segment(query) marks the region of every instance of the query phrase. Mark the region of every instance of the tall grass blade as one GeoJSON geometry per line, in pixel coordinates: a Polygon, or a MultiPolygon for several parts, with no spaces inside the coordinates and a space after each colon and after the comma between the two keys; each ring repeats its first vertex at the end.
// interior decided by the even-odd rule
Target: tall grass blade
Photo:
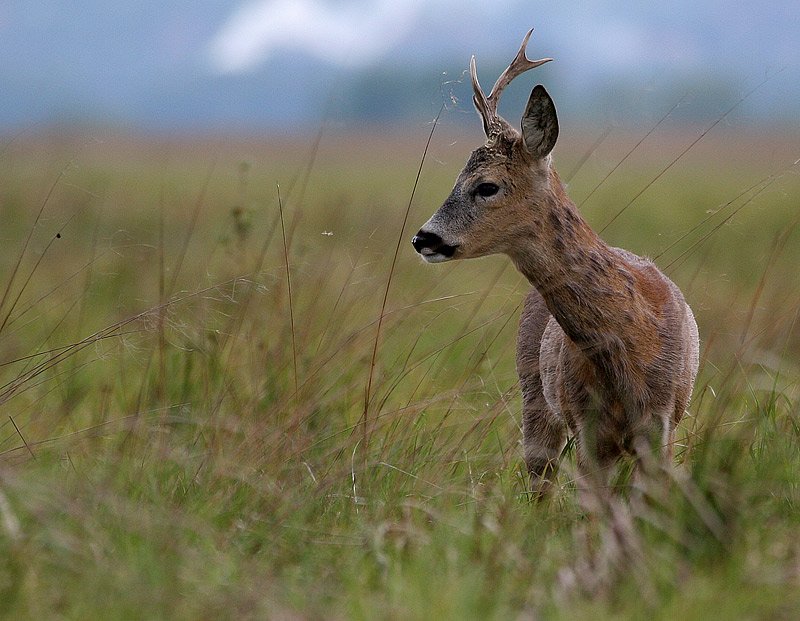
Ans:
{"type": "Polygon", "coordinates": [[[367,381],[365,389],[364,404],[362,416],[362,439],[365,451],[368,446],[368,422],[369,407],[371,399],[372,387],[382,327],[389,293],[401,244],[403,239],[411,207],[430,145],[439,120],[444,109],[443,103],[433,121],[420,162],[399,233],[385,287],[372,350],[367,381]]]}

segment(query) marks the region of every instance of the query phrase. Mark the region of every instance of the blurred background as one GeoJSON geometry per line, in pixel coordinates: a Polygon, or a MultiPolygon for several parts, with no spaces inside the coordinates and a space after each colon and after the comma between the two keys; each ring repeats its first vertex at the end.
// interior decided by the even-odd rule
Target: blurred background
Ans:
{"type": "Polygon", "coordinates": [[[557,59],[506,96],[505,106],[516,111],[534,79],[547,83],[562,113],[590,123],[650,124],[685,95],[673,117],[692,122],[715,118],[766,79],[725,121],[794,126],[800,113],[800,7],[796,0],[773,0],[760,3],[733,3],[726,0],[677,0],[666,4],[623,1],[570,3],[515,1],[488,3],[471,0],[207,0],[203,2],[140,2],[4,0],[0,4],[0,82],[4,99],[0,111],[0,131],[7,133],[37,125],[101,125],[159,131],[254,129],[285,132],[313,129],[324,120],[345,125],[398,123],[432,117],[444,101],[453,123],[475,123],[465,73],[471,53],[476,55],[483,86],[488,89],[499,71],[507,64],[528,27],[536,27],[528,55],[557,59]]]}
{"type": "Polygon", "coordinates": [[[800,132],[800,1],[705,0],[661,2],[413,0],[0,0],[0,618],[133,619],[264,618],[545,619],[707,619],[712,608],[721,619],[795,619],[800,608],[800,132]],[[528,56],[556,59],[510,85],[499,111],[516,126],[533,84],[544,83],[556,102],[561,125],[555,163],[581,213],[607,242],[650,257],[679,285],[697,318],[703,346],[692,406],[677,431],[675,485],[655,485],[606,523],[583,519],[571,442],[552,503],[530,504],[520,441],[520,396],[514,358],[517,318],[529,284],[504,256],[427,267],[410,246],[411,237],[445,199],[469,152],[484,141],[466,72],[472,54],[487,91],[533,26],[528,56]]]}

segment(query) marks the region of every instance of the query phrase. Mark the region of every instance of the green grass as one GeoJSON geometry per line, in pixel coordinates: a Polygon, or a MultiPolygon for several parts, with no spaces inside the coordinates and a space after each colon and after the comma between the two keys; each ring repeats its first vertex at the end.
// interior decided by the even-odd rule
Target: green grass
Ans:
{"type": "MultiPolygon", "coordinates": [[[[526,496],[513,351],[518,308],[528,286],[503,257],[433,267],[420,264],[407,239],[442,201],[476,137],[455,142],[445,131],[435,135],[404,233],[400,231],[427,131],[421,126],[412,138],[324,135],[313,159],[310,140],[142,140],[121,136],[41,136],[15,139],[0,149],[0,292],[0,372],[0,610],[6,618],[473,618],[792,619],[800,608],[800,456],[798,286],[797,177],[770,175],[791,166],[790,139],[729,136],[693,150],[649,188],[603,234],[609,241],[655,257],[685,292],[701,326],[702,364],[689,417],[680,425],[676,472],[649,487],[647,501],[616,502],[601,520],[586,518],[576,499],[574,455],[568,454],[553,499],[535,506],[526,496]],[[373,362],[379,317],[395,246],[403,235],[373,362]],[[286,248],[279,218],[276,184],[281,186],[286,248]],[[292,321],[285,266],[288,254],[292,288],[292,321]]],[[[680,151],[680,137],[635,155],[582,208],[599,229],[680,151]]],[[[623,136],[599,150],[569,185],[578,203],[636,141],[623,136]]],[[[591,139],[566,136],[556,163],[568,171],[591,139]]]]}

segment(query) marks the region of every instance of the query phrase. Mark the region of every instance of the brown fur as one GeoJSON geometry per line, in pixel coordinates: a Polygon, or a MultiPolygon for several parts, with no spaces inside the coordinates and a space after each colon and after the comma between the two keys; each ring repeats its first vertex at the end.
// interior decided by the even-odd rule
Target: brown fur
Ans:
{"type": "MultiPolygon", "coordinates": [[[[453,253],[440,260],[477,257],[495,253],[506,253],[533,287],[524,304],[517,343],[517,364],[523,400],[523,445],[534,492],[544,493],[552,481],[568,432],[576,437],[579,466],[592,484],[602,484],[611,465],[622,455],[635,453],[647,445],[669,459],[674,431],[688,404],[698,364],[698,335],[693,316],[679,289],[650,261],[626,251],[608,246],[588,225],[569,198],[548,155],[558,130],[554,107],[545,90],[537,86],[527,107],[535,117],[523,119],[523,136],[498,117],[487,144],[475,150],[459,176],[451,195],[417,234],[434,237],[453,253]],[[496,194],[483,197],[478,188],[488,183],[498,187],[496,194]],[[537,128],[538,133],[525,134],[527,126],[537,128]]],[[[433,251],[417,248],[428,260],[433,251]]]]}

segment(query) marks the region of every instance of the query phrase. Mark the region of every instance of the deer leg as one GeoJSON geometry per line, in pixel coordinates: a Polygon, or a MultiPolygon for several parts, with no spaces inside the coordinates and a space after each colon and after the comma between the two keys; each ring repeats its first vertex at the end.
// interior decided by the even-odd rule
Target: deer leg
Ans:
{"type": "Polygon", "coordinates": [[[541,373],[541,345],[543,334],[550,318],[550,314],[541,295],[534,288],[526,297],[520,320],[517,347],[517,365],[523,401],[523,444],[525,460],[530,475],[531,489],[535,498],[541,498],[549,491],[556,473],[559,458],[566,441],[566,426],[562,418],[550,408],[544,395],[541,373]]]}
{"type": "Polygon", "coordinates": [[[537,395],[523,399],[523,442],[525,462],[530,476],[531,490],[535,499],[539,499],[547,495],[554,481],[558,468],[559,459],[566,442],[567,429],[562,419],[550,411],[541,392],[537,395]]]}
{"type": "Polygon", "coordinates": [[[633,447],[636,458],[636,471],[637,479],[641,479],[641,474],[658,475],[658,470],[671,467],[673,462],[674,450],[675,423],[671,408],[666,411],[654,416],[648,428],[634,439],[633,447]]]}
{"type": "Polygon", "coordinates": [[[611,482],[620,458],[623,453],[619,443],[619,437],[609,430],[605,429],[597,423],[600,414],[595,411],[579,420],[576,431],[576,446],[578,473],[577,487],[581,506],[590,514],[600,514],[607,505],[611,490],[611,482]]]}

